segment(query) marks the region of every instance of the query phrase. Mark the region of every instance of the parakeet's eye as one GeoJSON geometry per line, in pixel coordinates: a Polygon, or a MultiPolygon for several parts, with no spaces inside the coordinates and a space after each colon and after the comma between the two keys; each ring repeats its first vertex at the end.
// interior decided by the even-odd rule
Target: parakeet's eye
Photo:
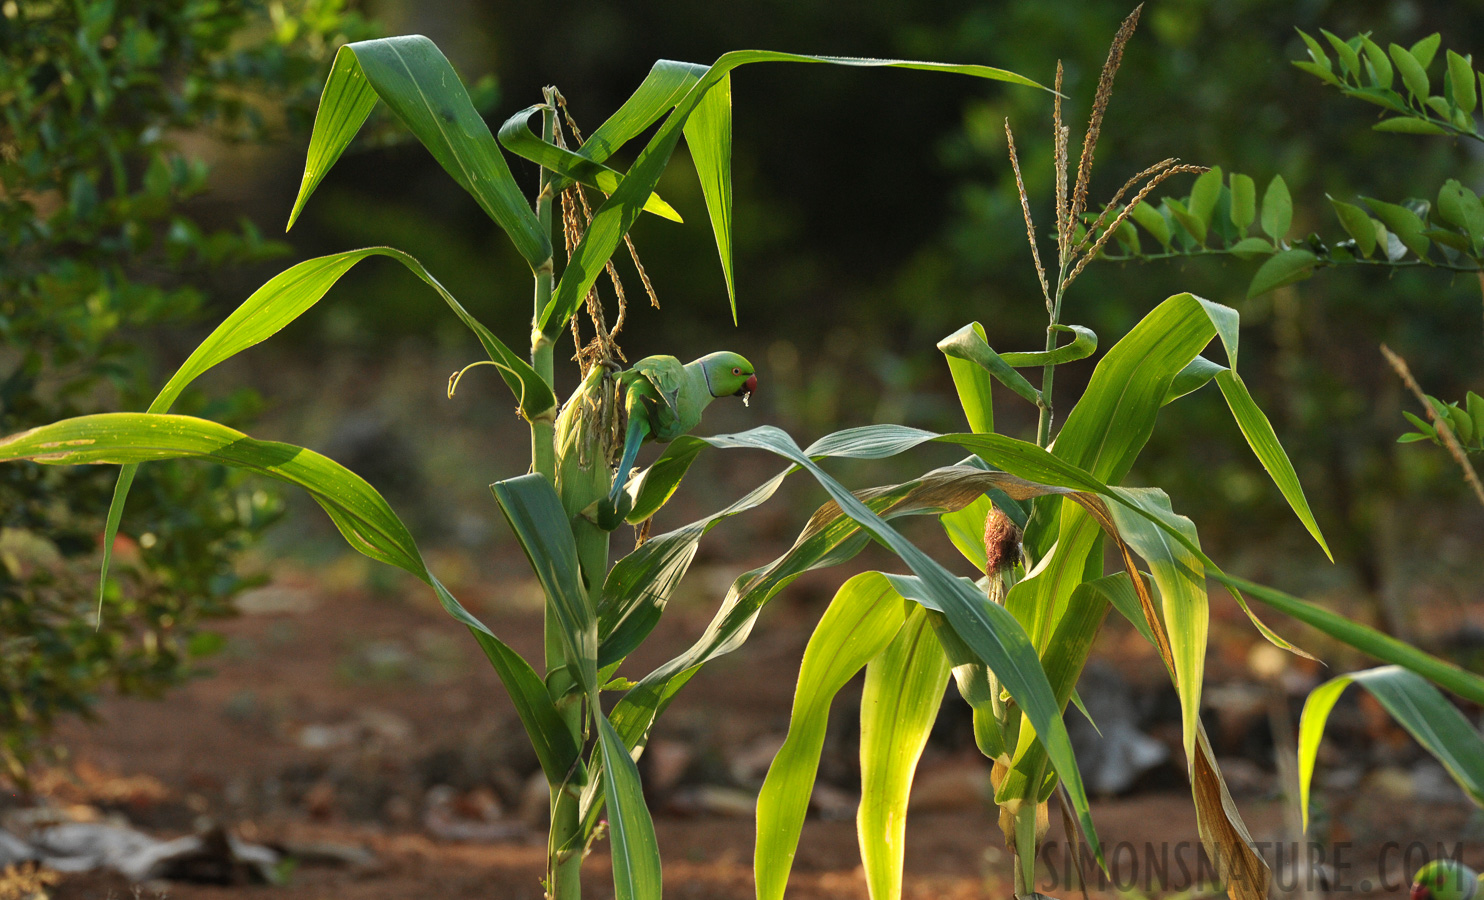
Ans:
{"type": "Polygon", "coordinates": [[[732,370],[732,374],[735,376],[739,376],[743,373],[739,367],[734,367],[732,370]]]}

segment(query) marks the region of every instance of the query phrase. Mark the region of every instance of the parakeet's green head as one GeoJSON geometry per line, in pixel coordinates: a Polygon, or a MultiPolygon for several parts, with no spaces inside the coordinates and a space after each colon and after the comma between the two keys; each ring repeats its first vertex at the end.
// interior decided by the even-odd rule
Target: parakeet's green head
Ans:
{"type": "Polygon", "coordinates": [[[1456,860],[1445,858],[1432,861],[1420,869],[1414,878],[1410,893],[1410,900],[1470,900],[1480,893],[1479,874],[1456,860]]]}
{"type": "Polygon", "coordinates": [[[710,354],[694,361],[704,372],[709,390],[713,397],[718,397],[738,395],[748,397],[757,390],[757,380],[753,366],[748,360],[736,353],[723,351],[710,354]]]}

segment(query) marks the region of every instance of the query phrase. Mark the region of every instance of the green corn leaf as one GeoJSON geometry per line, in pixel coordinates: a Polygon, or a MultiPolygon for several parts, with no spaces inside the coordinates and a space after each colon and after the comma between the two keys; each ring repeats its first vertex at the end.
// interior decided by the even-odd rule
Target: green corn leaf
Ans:
{"type": "Polygon", "coordinates": [[[805,817],[825,739],[829,708],[835,696],[856,673],[891,644],[906,620],[907,606],[880,572],[868,572],[850,578],[840,588],[812,634],[804,652],[786,738],[774,758],[758,798],[754,871],[758,900],[782,900],[805,817]]]}
{"type": "Polygon", "coordinates": [[[1418,675],[1399,666],[1386,666],[1336,677],[1317,688],[1307,697],[1301,717],[1298,750],[1300,798],[1304,828],[1308,826],[1310,794],[1315,763],[1327,718],[1342,692],[1352,683],[1360,684],[1430,753],[1436,758],[1476,804],[1484,807],[1484,740],[1472,724],[1439,691],[1418,675]]]}
{"type": "Polygon", "coordinates": [[[1282,447],[1270,422],[1251,396],[1239,374],[1230,369],[1225,369],[1215,375],[1215,379],[1232,413],[1233,418],[1256,456],[1296,515],[1332,562],[1333,557],[1305,497],[1296,472],[1282,447]]]}
{"type": "Polygon", "coordinates": [[[732,123],[731,83],[729,73],[707,91],[684,126],[684,135],[697,172],[712,225],[735,325],[737,316],[732,250],[732,180],[731,175],[732,123]]]}
{"type": "Polygon", "coordinates": [[[1326,30],[1321,29],[1321,33],[1334,49],[1339,60],[1344,74],[1358,82],[1362,72],[1358,53],[1356,49],[1346,42],[1326,30]]]}
{"type": "Polygon", "coordinates": [[[1256,237],[1248,237],[1242,239],[1228,249],[1231,254],[1241,259],[1250,260],[1272,255],[1275,251],[1275,247],[1265,239],[1256,237]]]}
{"type": "Polygon", "coordinates": [[[1404,85],[1417,103],[1424,103],[1429,96],[1430,86],[1426,70],[1412,53],[1393,42],[1388,48],[1389,55],[1402,79],[1404,85]]]}
{"type": "Polygon", "coordinates": [[[1455,106],[1466,115],[1471,116],[1477,105],[1478,98],[1471,58],[1462,56],[1449,49],[1446,54],[1447,68],[1449,74],[1451,98],[1455,106]]]}
{"type": "MultiPolygon", "coordinates": [[[[978,433],[985,433],[994,431],[994,416],[992,391],[993,377],[988,369],[970,360],[944,353],[963,410],[971,431],[978,433]]],[[[978,340],[988,346],[984,329],[980,323],[974,322],[969,326],[978,340]]]]}
{"type": "MultiPolygon", "coordinates": [[[[1172,540],[1165,532],[1148,520],[1132,513],[1124,506],[1114,505],[1111,511],[1120,533],[1131,548],[1147,561],[1159,591],[1175,667],[1175,684],[1181,703],[1184,747],[1187,758],[1194,759],[1209,622],[1209,612],[1202,564],[1186,547],[1172,540]]],[[[1137,497],[1142,505],[1169,509],[1169,500],[1162,490],[1146,489],[1124,489],[1125,496],[1137,497]]],[[[1167,520],[1175,525],[1191,543],[1199,542],[1195,527],[1191,520],[1170,513],[1167,520]]]]}
{"type": "Polygon", "coordinates": [[[1223,183],[1223,172],[1217,165],[1198,177],[1192,187],[1188,208],[1190,215],[1202,223],[1202,227],[1209,228],[1212,223],[1212,217],[1220,197],[1223,183]]]}
{"type": "Polygon", "coordinates": [[[1393,79],[1393,69],[1385,51],[1367,36],[1361,35],[1361,41],[1371,75],[1372,86],[1381,89],[1390,89],[1393,79]]]}
{"type": "Polygon", "coordinates": [[[605,800],[609,813],[609,841],[612,851],[612,865],[616,900],[660,900],[662,893],[662,876],[661,861],[652,819],[643,795],[639,773],[627,747],[607,717],[596,706],[597,696],[593,694],[594,713],[604,767],[605,800]]]}
{"type": "Polygon", "coordinates": [[[977,365],[1029,402],[1037,405],[1040,401],[1040,393],[999,354],[990,347],[981,333],[983,328],[976,323],[970,323],[937,343],[938,349],[950,358],[962,360],[977,365]]]}
{"type": "MultiPolygon", "coordinates": [[[[622,180],[622,174],[598,162],[543,140],[529,128],[530,115],[547,108],[543,103],[525,108],[507,119],[498,132],[499,142],[513,153],[569,179],[576,181],[610,195],[617,189],[622,180]]],[[[681,216],[656,193],[651,193],[645,202],[642,210],[676,222],[683,222],[681,216]]]]}
{"type": "Polygon", "coordinates": [[[1358,206],[1337,200],[1331,196],[1327,195],[1343,227],[1355,242],[1357,248],[1366,259],[1372,256],[1376,247],[1376,234],[1370,216],[1358,206]]]}
{"type": "Polygon", "coordinates": [[[1043,87],[1009,71],[985,66],[970,66],[896,60],[875,60],[814,56],[751,50],[728,53],[719,58],[690,89],[637,158],[617,191],[598,209],[581,243],[574,251],[550,302],[539,316],[537,325],[550,336],[562,328],[578,307],[625,234],[635,221],[644,201],[653,190],[677,144],[686,123],[700,105],[708,92],[738,66],[760,62],[797,62],[869,67],[885,66],[955,73],[1035,87],[1043,87]]]}
{"type": "Polygon", "coordinates": [[[301,487],[325,510],[349,545],[370,558],[401,568],[431,586],[447,612],[470,630],[498,672],[515,705],[548,778],[565,779],[580,755],[536,672],[456,600],[426,566],[409,532],[378,492],[358,476],[314,451],[283,443],[258,441],[223,425],[192,417],[146,413],[111,413],[69,419],[0,439],[0,461],[25,459],[48,464],[119,464],[133,466],[146,462],[181,458],[201,459],[249,471],[301,487]]]}
{"type": "Polygon", "coordinates": [[[1373,130],[1381,132],[1423,135],[1448,135],[1447,129],[1433,122],[1422,119],[1397,117],[1380,120],[1372,126],[1373,130]]]}
{"type": "Polygon", "coordinates": [[[1383,662],[1401,666],[1474,703],[1484,704],[1484,677],[1464,670],[1401,641],[1312,603],[1277,590],[1226,574],[1208,565],[1208,576],[1231,588],[1235,588],[1271,607],[1383,662]]]}
{"type": "Polygon", "coordinates": [[[1174,377],[1161,405],[1166,405],[1203,387],[1213,379],[1218,372],[1227,371],[1225,367],[1206,359],[1198,355],[1174,377]]]}
{"type": "Polygon", "coordinates": [[[1251,177],[1245,174],[1233,173],[1230,178],[1231,204],[1231,216],[1234,226],[1245,236],[1256,215],[1255,185],[1251,177]]]}
{"type": "Polygon", "coordinates": [[[1277,253],[1267,259],[1254,275],[1247,292],[1247,297],[1250,299],[1279,287],[1305,280],[1310,277],[1318,263],[1318,256],[1307,250],[1295,248],[1277,253]]]}
{"type": "Polygon", "coordinates": [[[949,661],[933,632],[926,609],[919,606],[913,610],[888,648],[867,665],[860,712],[861,791],[858,824],[861,857],[871,898],[900,898],[902,888],[907,810],[913,776],[941,704],[950,671],[949,661]]]}
{"type": "Polygon", "coordinates": [[[1261,220],[1262,228],[1276,244],[1282,241],[1290,229],[1292,218],[1292,203],[1290,194],[1282,175],[1273,178],[1265,192],[1262,203],[1261,220]]]}
{"type": "Polygon", "coordinates": [[[558,494],[543,474],[533,473],[493,483],[490,487],[541,584],[559,624],[568,665],[577,664],[578,679],[586,694],[595,698],[597,693],[597,631],[595,609],[583,586],[576,545],[558,494]]]}
{"type": "MultiPolygon", "coordinates": [[[[555,407],[555,396],[533,368],[470,314],[414,257],[392,248],[368,248],[306,260],[282,272],[260,287],[203,340],[165,385],[148,408],[149,413],[166,413],[186,388],[209,369],[271,337],[316,304],[342,275],[362,260],[375,255],[395,259],[433,289],[478,338],[519,402],[522,413],[529,419],[555,407]]],[[[106,588],[112,548],[136,472],[135,465],[123,466],[106,518],[100,581],[100,605],[106,588]]]]}
{"type": "Polygon", "coordinates": [[[401,122],[423,143],[442,166],[507,233],[533,270],[552,257],[550,237],[543,233],[531,207],[519,189],[487,125],[474,108],[457,73],[432,41],[418,34],[351,43],[340,48],[325,87],[311,137],[302,184],[289,219],[290,228],[314,190],[360,128],[378,99],[385,101],[401,122]]]}
{"type": "Polygon", "coordinates": [[[973,724],[976,746],[988,760],[1009,762],[1007,742],[997,718],[997,711],[1000,707],[1000,689],[997,680],[989,669],[957,635],[942,613],[929,610],[929,618],[943,651],[948,658],[959,693],[973,711],[973,724]]]}
{"type": "Polygon", "coordinates": [[[1097,336],[1092,330],[1082,326],[1057,324],[1049,327],[1052,332],[1073,334],[1073,341],[1049,351],[1015,352],[999,354],[1005,363],[1013,367],[1040,367],[1050,365],[1059,365],[1087,358],[1095,353],[1098,345],[1097,336]]]}
{"type": "Polygon", "coordinates": [[[1368,198],[1364,198],[1378,219],[1413,253],[1420,259],[1425,259],[1430,242],[1424,235],[1425,226],[1421,218],[1407,207],[1368,198]]]}
{"type": "Polygon", "coordinates": [[[663,59],[656,62],[639,87],[616,112],[588,137],[577,153],[599,162],[603,161],[677,105],[707,72],[709,66],[663,59]]]}
{"type": "MultiPolygon", "coordinates": [[[[1152,432],[1156,417],[1175,377],[1220,333],[1230,358],[1236,353],[1238,321],[1236,311],[1183,293],[1170,298],[1156,307],[1104,356],[1095,369],[1089,385],[1055,440],[1053,454],[1071,467],[1089,473],[1099,482],[1116,482],[1125,475],[1152,432]]],[[[1038,647],[1044,650],[1072,590],[1084,579],[1087,558],[1100,531],[1096,523],[1080,510],[1061,504],[1062,512],[1056,519],[1033,520],[1024,540],[1039,569],[1010,590],[1005,603],[1024,622],[1038,647]]],[[[1098,490],[1084,482],[1077,484],[1016,472],[1044,484],[1068,484],[1082,490],[1098,490]]],[[[996,459],[985,461],[1016,471],[996,459]]]]}
{"type": "Polygon", "coordinates": [[[1431,66],[1441,42],[1441,34],[1436,32],[1417,41],[1407,51],[1424,71],[1431,66]]]}

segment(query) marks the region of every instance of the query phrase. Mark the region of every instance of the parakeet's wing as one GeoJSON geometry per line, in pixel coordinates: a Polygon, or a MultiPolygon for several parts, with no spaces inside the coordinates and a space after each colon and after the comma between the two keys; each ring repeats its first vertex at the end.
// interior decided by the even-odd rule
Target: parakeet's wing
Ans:
{"type": "Polygon", "coordinates": [[[687,381],[684,366],[673,356],[653,356],[638,360],[631,369],[645,378],[654,388],[659,397],[659,402],[654,405],[652,431],[656,438],[663,439],[664,435],[671,433],[680,422],[680,394],[687,381]]]}

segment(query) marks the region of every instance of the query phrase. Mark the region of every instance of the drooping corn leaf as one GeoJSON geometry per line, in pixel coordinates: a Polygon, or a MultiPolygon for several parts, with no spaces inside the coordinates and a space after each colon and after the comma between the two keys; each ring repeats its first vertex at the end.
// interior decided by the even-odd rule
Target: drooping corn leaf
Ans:
{"type": "Polygon", "coordinates": [[[915,770],[939,709],[950,672],[949,661],[933,633],[928,610],[916,606],[888,647],[867,665],[860,710],[861,798],[857,819],[860,850],[870,896],[879,900],[899,900],[902,887],[907,809],[915,770]]]}
{"type": "Polygon", "coordinates": [[[662,868],[654,827],[643,793],[639,773],[625,743],[618,735],[610,721],[595,705],[593,716],[597,723],[599,742],[606,775],[604,779],[606,804],[609,810],[609,835],[616,900],[660,900],[662,893],[662,868]]]}
{"type": "Polygon", "coordinates": [[[731,81],[728,73],[706,92],[684,125],[683,132],[698,175],[712,225],[735,325],[737,318],[736,297],[732,253],[732,190],[731,171],[732,125],[731,81]]]}
{"type": "Polygon", "coordinates": [[[446,611],[470,630],[498,672],[515,705],[547,777],[559,782],[579,763],[579,753],[539,677],[528,664],[463,607],[426,566],[409,532],[378,492],[357,475],[314,451],[283,443],[258,441],[220,424],[193,417],[145,413],[109,413],[69,419],[0,439],[0,461],[25,460],[55,465],[102,464],[135,465],[146,462],[184,458],[205,460],[261,474],[305,489],[330,517],[349,545],[371,558],[401,568],[431,586],[446,611]]]}
{"type": "Polygon", "coordinates": [[[1071,342],[1048,351],[1014,352],[1000,354],[1003,361],[1013,367],[1040,367],[1050,365],[1059,365],[1084,359],[1094,354],[1098,345],[1097,336],[1092,330],[1082,326],[1057,324],[1050,326],[1050,331],[1073,334],[1073,338],[1071,342]]]}
{"type": "Polygon", "coordinates": [[[1342,692],[1352,683],[1360,684],[1430,753],[1439,761],[1475,804],[1484,806],[1484,738],[1456,707],[1422,677],[1400,666],[1387,666],[1335,677],[1312,691],[1305,703],[1301,718],[1298,744],[1299,786],[1303,825],[1307,831],[1312,778],[1317,755],[1327,718],[1342,692]]]}
{"type": "MultiPolygon", "coordinates": [[[[893,67],[957,73],[1036,87],[1042,87],[1025,77],[993,67],[896,60],[875,60],[801,55],[768,51],[747,50],[724,54],[693,84],[637,158],[617,191],[597,211],[582,241],[572,255],[550,302],[538,318],[538,326],[550,336],[561,329],[582,301],[642,209],[643,203],[654,189],[689,119],[706,97],[735,67],[758,62],[822,63],[866,67],[893,67]]],[[[730,170],[702,174],[702,183],[713,178],[718,185],[730,185],[730,170]]],[[[722,154],[700,155],[719,163],[722,154]]],[[[730,239],[718,240],[718,246],[730,246],[730,239]]]]}
{"type": "MultiPolygon", "coordinates": [[[[533,113],[549,108],[542,104],[536,104],[526,108],[508,118],[498,131],[499,142],[508,150],[564,177],[576,181],[610,195],[616,190],[623,177],[621,173],[591,159],[542,139],[529,128],[529,118],[533,113]]],[[[651,193],[643,207],[645,211],[676,222],[683,222],[679,214],[656,193],[651,193]]]]}
{"type": "Polygon", "coordinates": [[[637,90],[598,128],[588,136],[578,153],[595,161],[602,162],[676,106],[709,69],[706,65],[662,59],[655,63],[637,90]]]}
{"type": "MultiPolygon", "coordinates": [[[[992,391],[993,377],[987,369],[969,360],[945,353],[945,357],[952,376],[962,409],[972,432],[985,433],[994,432],[994,416],[992,391]]],[[[971,323],[969,327],[978,341],[987,343],[983,326],[978,323],[971,323]]]]}
{"type": "Polygon", "coordinates": [[[858,671],[889,646],[906,619],[907,605],[879,572],[866,572],[848,579],[839,589],[812,634],[803,654],[787,735],[770,766],[757,803],[757,832],[754,868],[758,900],[782,900],[805,817],[825,739],[829,708],[835,696],[858,671]]]}
{"type": "Polygon", "coordinates": [[[1040,403],[1040,393],[998,353],[991,348],[984,337],[982,326],[977,323],[970,323],[939,342],[937,348],[952,360],[960,360],[978,366],[1032,404],[1040,403]]]}
{"type": "Polygon", "coordinates": [[[419,34],[351,43],[340,48],[322,94],[311,137],[302,183],[288,222],[291,228],[310,196],[365,121],[378,98],[387,103],[399,120],[422,142],[442,166],[509,236],[533,270],[553,257],[549,235],[543,233],[533,209],[519,189],[490,130],[475,109],[454,68],[431,40],[419,34]]]}
{"type": "MultiPolygon", "coordinates": [[[[216,365],[274,335],[317,303],[340,277],[359,262],[371,256],[384,256],[397,260],[437,293],[466,326],[474,332],[518,400],[522,414],[530,419],[556,406],[552,391],[528,363],[512,351],[470,313],[412,256],[392,248],[378,247],[345,252],[303,261],[280,273],[258,289],[209,334],[180,367],[149,406],[149,413],[167,413],[180,394],[196,379],[216,365]]],[[[100,604],[106,586],[113,545],[136,470],[134,465],[123,466],[106,519],[100,582],[100,604]]]]}

